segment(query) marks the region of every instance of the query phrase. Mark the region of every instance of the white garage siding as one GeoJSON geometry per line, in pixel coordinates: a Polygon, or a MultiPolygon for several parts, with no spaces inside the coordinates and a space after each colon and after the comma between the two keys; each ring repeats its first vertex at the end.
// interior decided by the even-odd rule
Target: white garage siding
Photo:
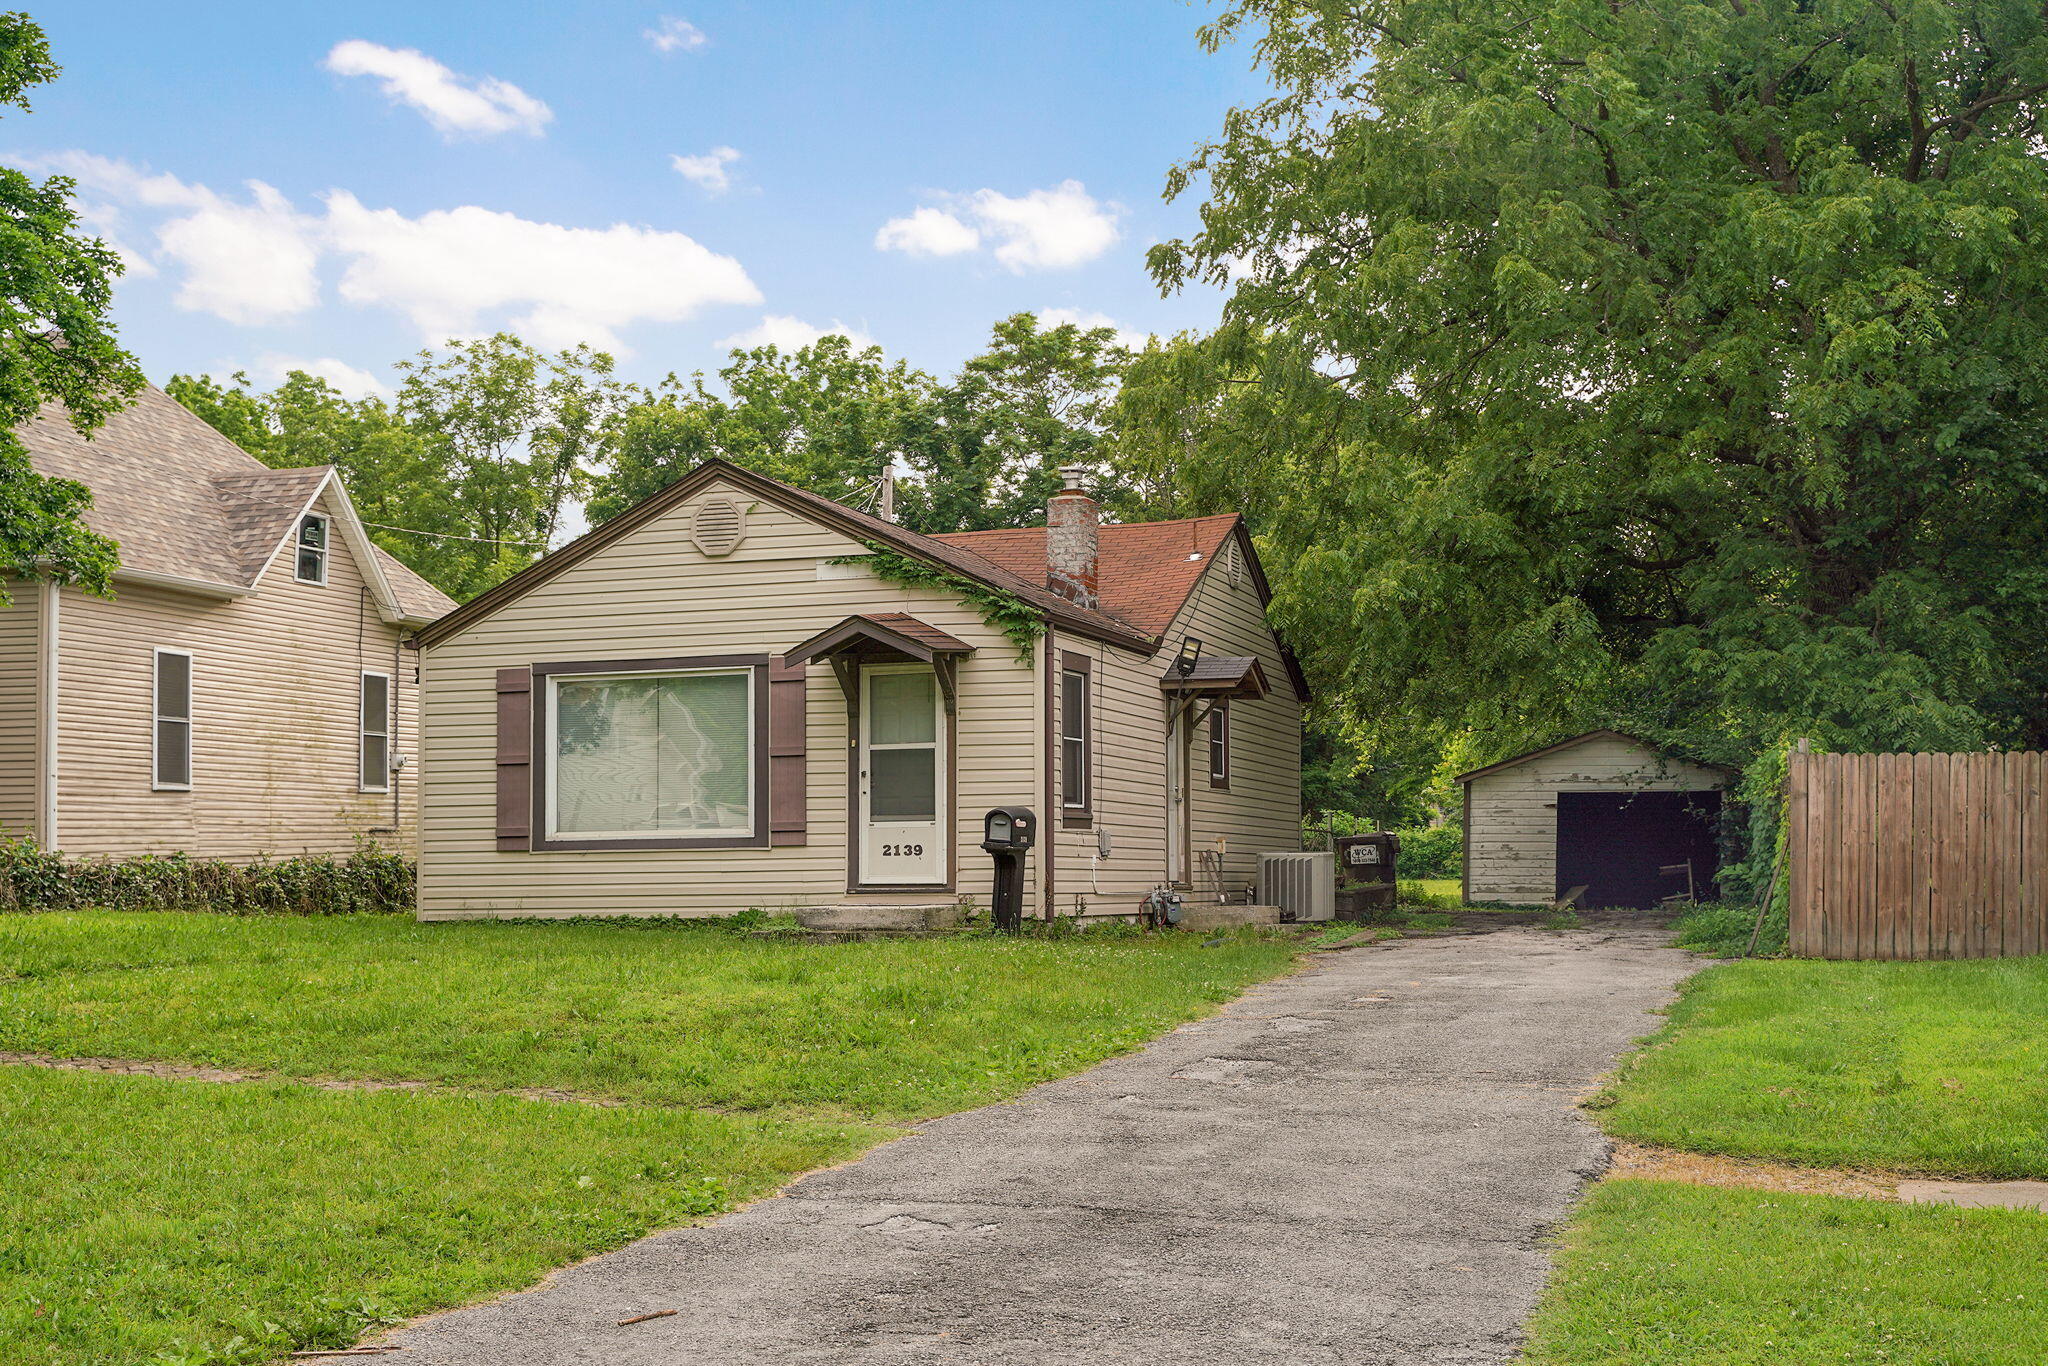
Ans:
{"type": "Polygon", "coordinates": [[[1726,785],[1725,773],[1685,761],[1662,757],[1646,744],[1612,732],[1600,732],[1479,773],[1465,781],[1465,899],[1512,904],[1547,904],[1556,898],[1557,794],[1564,792],[1686,791],[1716,790],[1726,785]]]}

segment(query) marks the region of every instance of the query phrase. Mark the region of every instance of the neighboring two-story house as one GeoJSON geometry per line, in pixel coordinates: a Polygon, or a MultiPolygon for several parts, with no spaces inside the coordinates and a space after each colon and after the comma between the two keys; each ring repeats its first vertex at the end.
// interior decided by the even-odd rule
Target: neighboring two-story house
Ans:
{"type": "Polygon", "coordinates": [[[416,657],[401,639],[454,608],[451,600],[372,544],[332,468],[269,469],[153,386],[87,441],[53,410],[18,430],[39,472],[83,482],[95,495],[88,523],[120,544],[111,599],[43,582],[6,582],[10,604],[0,608],[0,829],[72,855],[186,854],[239,860],[306,853],[348,853],[360,839],[409,849],[416,816],[418,701],[416,657]]]}

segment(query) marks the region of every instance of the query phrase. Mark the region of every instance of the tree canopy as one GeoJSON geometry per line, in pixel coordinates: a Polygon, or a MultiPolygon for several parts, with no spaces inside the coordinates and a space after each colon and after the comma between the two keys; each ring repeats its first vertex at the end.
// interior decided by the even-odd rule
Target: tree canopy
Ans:
{"type": "Polygon", "coordinates": [[[1205,193],[1199,233],[1153,249],[1151,269],[1167,289],[1202,279],[1231,289],[1220,330],[1140,359],[1119,398],[1117,458],[1127,486],[1156,510],[1248,510],[1284,589],[1278,616],[1370,751],[1429,734],[1445,765],[1493,757],[1569,730],[1616,723],[1703,758],[1744,765],[1792,731],[1859,748],[1948,748],[2048,741],[2048,415],[2047,166],[2038,122],[2048,90],[2048,22],[2038,4],[1844,1],[1242,0],[1204,34],[1212,45],[1247,37],[1277,89],[1171,174],[1172,193],[1205,193]]]}
{"type": "MultiPolygon", "coordinates": [[[[90,492],[77,482],[39,476],[14,430],[50,402],[62,404],[73,426],[88,435],[128,401],[142,381],[134,359],[121,349],[108,316],[113,282],[123,269],[116,253],[101,241],[81,235],[72,201],[73,181],[58,176],[39,182],[10,167],[0,166],[0,575],[54,579],[105,592],[116,563],[115,543],[90,531],[81,518],[91,504],[90,492]]],[[[28,110],[28,91],[59,75],[42,31],[23,13],[0,13],[0,105],[28,110]]]]}
{"type": "Polygon", "coordinates": [[[605,520],[672,481],[700,460],[713,455],[856,506],[871,501],[883,471],[893,464],[904,472],[897,503],[898,520],[917,531],[940,532],[1020,525],[1042,515],[1044,500],[1058,485],[1058,465],[1098,458],[1106,411],[1127,357],[1110,328],[1044,327],[1028,312],[996,323],[988,346],[948,381],[886,357],[879,347],[855,348],[845,336],[829,335],[789,353],[771,345],[733,353],[714,386],[702,374],[661,384],[625,417],[615,461],[597,475],[588,510],[593,521],[605,520]]]}

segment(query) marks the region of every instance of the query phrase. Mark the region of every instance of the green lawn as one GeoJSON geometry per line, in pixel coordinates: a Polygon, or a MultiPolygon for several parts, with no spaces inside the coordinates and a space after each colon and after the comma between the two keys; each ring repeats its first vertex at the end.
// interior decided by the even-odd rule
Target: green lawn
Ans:
{"type": "Polygon", "coordinates": [[[886,1119],[918,1119],[982,1104],[1128,1049],[1286,968],[1294,948],[1282,940],[1236,935],[1209,949],[1198,936],[1035,938],[966,937],[814,946],[680,924],[417,923],[386,917],[236,918],[161,912],[0,917],[0,1049],[199,1062],[310,1077],[407,1079],[494,1090],[543,1087],[655,1104],[800,1111],[886,1119]]]}
{"type": "Polygon", "coordinates": [[[347,1345],[368,1325],[528,1285],[552,1268],[773,1189],[803,1170],[853,1154],[888,1132],[871,1126],[392,1092],[332,1092],[283,1083],[227,1085],[0,1067],[0,1127],[8,1148],[0,1170],[0,1358],[12,1366],[64,1366],[267,1361],[294,1347],[347,1345]]]}
{"type": "Polygon", "coordinates": [[[1172,936],[1010,940],[978,937],[818,946],[674,924],[417,924],[391,919],[83,913],[0,918],[0,1049],[214,1064],[295,1076],[429,1081],[465,1092],[332,1092],[287,1082],[217,1084],[0,1066],[0,1361],[46,1366],[268,1362],[290,1347],[342,1345],[370,1324],[529,1284],[550,1268],[753,1196],[901,1130],[891,1124],[1001,1098],[1127,1049],[1289,967],[1295,946],[1272,938],[1172,936]],[[612,1107],[546,1103],[487,1093],[535,1086],[627,1101],[612,1107]]]}
{"type": "Polygon", "coordinates": [[[1746,962],[1711,968],[1691,979],[1666,1028],[1628,1065],[1599,1122],[1615,1136],[1694,1151],[1810,1164],[1877,1168],[1968,1178],[2048,1178],[2048,957],[1945,963],[1746,962]]]}
{"type": "MultiPolygon", "coordinates": [[[[1971,1210],[1624,1179],[1597,1186],[1564,1233],[1558,1271],[1532,1330],[1531,1366],[1756,1366],[1815,1363],[1891,1366],[2031,1366],[2048,1358],[2048,1216],[2025,1211],[1971,1210]]],[[[1666,1027],[1635,1056],[1596,1104],[1601,1125],[1616,1136],[1695,1152],[1982,1179],[2048,1177],[2048,959],[1941,963],[1745,962],[1711,968],[1690,980],[1666,1027]]]]}
{"type": "Polygon", "coordinates": [[[1533,1327],[1526,1358],[1532,1366],[2032,1366],[2048,1358],[2048,1215],[1992,1210],[1976,1211],[1621,1179],[1597,1186],[1564,1236],[1556,1275],[1533,1327]]]}

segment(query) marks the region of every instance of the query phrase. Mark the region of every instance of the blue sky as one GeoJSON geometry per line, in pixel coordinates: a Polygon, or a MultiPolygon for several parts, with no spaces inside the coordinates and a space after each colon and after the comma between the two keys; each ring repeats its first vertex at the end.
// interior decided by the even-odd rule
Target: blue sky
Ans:
{"type": "Polygon", "coordinates": [[[1219,128],[1225,109],[1260,97],[1245,48],[1205,55],[1194,38],[1210,7],[1164,0],[607,4],[168,4],[69,0],[33,6],[65,74],[36,96],[34,113],[0,119],[0,153],[15,165],[76,175],[93,223],[135,261],[116,299],[124,339],[156,382],[177,371],[246,369],[266,383],[288,364],[311,364],[352,385],[441,336],[511,327],[546,345],[584,339],[618,350],[631,377],[716,368],[728,338],[802,340],[808,329],[848,329],[924,367],[946,370],[977,349],[994,319],[1021,309],[1103,317],[1136,334],[1210,325],[1219,305],[1211,290],[1162,299],[1142,267],[1146,247],[1194,226],[1195,201],[1162,202],[1164,171],[1219,128]]]}

